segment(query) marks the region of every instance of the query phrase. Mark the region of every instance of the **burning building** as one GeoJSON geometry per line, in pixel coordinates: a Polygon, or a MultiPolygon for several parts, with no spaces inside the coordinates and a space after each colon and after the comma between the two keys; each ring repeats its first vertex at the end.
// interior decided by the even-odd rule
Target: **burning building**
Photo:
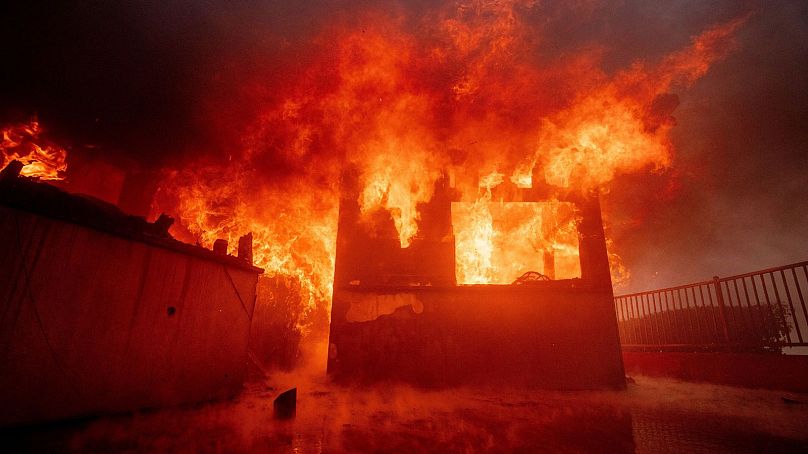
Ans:
{"type": "MultiPolygon", "coordinates": [[[[430,202],[419,205],[420,219],[419,231],[403,249],[392,218],[385,212],[376,213],[373,223],[363,222],[355,177],[348,172],[343,179],[343,195],[340,206],[328,363],[328,372],[338,380],[403,380],[426,385],[450,385],[474,383],[507,383],[566,389],[607,387],[622,388],[624,376],[614,313],[610,272],[597,194],[567,193],[557,198],[548,185],[522,189],[512,185],[498,185],[495,197],[509,201],[491,203],[505,210],[532,208],[532,228],[523,229],[510,240],[533,244],[534,260],[516,264],[516,268],[533,265],[542,271],[527,272],[510,284],[458,285],[457,276],[469,267],[459,256],[457,237],[459,228],[467,227],[460,201],[448,175],[438,180],[430,202]],[[569,226],[577,233],[570,239],[569,226]]],[[[520,244],[509,244],[515,250],[520,244]]]]}
{"type": "Polygon", "coordinates": [[[533,47],[542,33],[530,23],[541,12],[521,2],[444,5],[417,20],[373,10],[327,27],[301,59],[291,58],[287,69],[264,74],[274,84],[239,73],[235,87],[265,87],[210,101],[217,106],[213,123],[225,140],[226,157],[199,159],[166,173],[157,196],[161,210],[174,214],[190,239],[209,245],[216,239],[255,232],[256,263],[273,276],[293,276],[301,285],[301,331],[310,329],[308,315],[331,311],[329,370],[335,378],[361,377],[367,370],[389,369],[391,376],[418,382],[463,383],[463,376],[431,365],[480,353],[462,364],[482,364],[500,348],[503,370],[518,370],[522,380],[552,387],[619,386],[622,376],[610,296],[609,268],[619,275],[620,259],[607,251],[599,209],[590,195],[608,187],[617,176],[667,168],[672,160],[672,114],[680,100],[672,91],[691,85],[731,51],[734,34],[747,19],[744,15],[712,26],[691,38],[690,44],[653,62],[640,62],[615,71],[603,70],[598,55],[585,51],[557,60],[533,47]],[[561,365],[568,370],[557,375],[540,369],[573,351],[574,336],[593,348],[561,365]],[[550,280],[511,286],[518,277],[532,270],[550,280]],[[237,98],[247,121],[237,124],[221,112],[229,112],[237,98]],[[396,350],[402,370],[378,366],[396,350]],[[366,333],[409,314],[407,325],[366,333]],[[505,335],[517,320],[521,334],[517,342],[505,335]],[[593,358],[592,373],[571,370],[593,358]],[[473,323],[491,318],[490,325],[473,323]]]}
{"type": "Polygon", "coordinates": [[[808,72],[806,2],[457,0],[114,2],[4,2],[0,40],[4,79],[0,86],[0,168],[19,160],[19,177],[7,172],[0,183],[0,399],[0,437],[80,450],[381,451],[694,451],[693,433],[706,450],[798,451],[797,443],[763,444],[754,432],[765,425],[772,441],[796,433],[804,446],[805,396],[729,393],[643,380],[644,374],[805,389],[805,357],[793,368],[783,353],[806,348],[806,179],[808,72]],[[33,428],[18,424],[226,398],[238,394],[238,400],[33,428]],[[291,387],[276,407],[295,421],[277,421],[272,399],[291,387]],[[717,446],[716,426],[732,441],[717,446]],[[557,393],[546,389],[608,391],[557,393]]]}
{"type": "MultiPolygon", "coordinates": [[[[66,189],[103,195],[125,211],[153,219],[166,212],[178,221],[170,227],[172,237],[224,252],[218,255],[163,247],[138,233],[115,237],[164,252],[249,274],[257,270],[232,262],[240,236],[252,231],[255,240],[254,263],[268,274],[259,282],[253,346],[259,356],[288,358],[266,362],[292,368],[299,338],[330,335],[330,350],[318,358],[336,380],[399,379],[429,385],[508,380],[555,388],[622,387],[622,369],[611,302],[612,286],[624,274],[619,255],[636,247],[624,227],[639,225],[651,200],[676,195],[674,113],[683,94],[730,53],[749,12],[741,6],[676,25],[673,36],[642,51],[613,39],[626,30],[593,27],[614,8],[587,2],[569,7],[546,2],[508,1],[352,5],[342,12],[300,9],[305,27],[256,3],[199,9],[114,6],[97,11],[69,5],[62,14],[20,8],[36,23],[41,15],[54,16],[32,39],[56,58],[40,57],[23,43],[14,47],[16,83],[0,90],[11,95],[9,121],[35,113],[74,149],[67,161],[44,146],[20,149],[18,136],[38,134],[39,126],[4,131],[4,160],[28,158],[26,174],[52,178],[35,167],[44,161],[57,176],[71,165],[66,189]],[[632,178],[654,184],[613,213],[610,190],[632,178]],[[64,82],[33,77],[60,73],[62,66],[76,68],[64,82]],[[98,73],[106,84],[87,84],[86,71],[98,73]],[[95,54],[96,42],[110,42],[109,52],[95,54]]],[[[219,273],[204,285],[228,284],[228,275],[219,273]]],[[[185,311],[170,303],[176,312],[159,323],[169,323],[185,311]]],[[[21,26],[3,36],[27,36],[21,26]]],[[[251,292],[239,293],[248,308],[251,292]]],[[[75,285],[90,285],[84,274],[75,285]]]]}
{"type": "Polygon", "coordinates": [[[156,407],[231,397],[240,391],[246,371],[247,344],[255,301],[256,282],[261,270],[251,265],[249,237],[239,243],[239,258],[176,241],[166,232],[172,221],[165,215],[153,223],[126,214],[100,200],[69,194],[55,187],[16,175],[24,165],[13,160],[0,177],[0,308],[0,404],[4,408],[0,425],[156,407]]]}

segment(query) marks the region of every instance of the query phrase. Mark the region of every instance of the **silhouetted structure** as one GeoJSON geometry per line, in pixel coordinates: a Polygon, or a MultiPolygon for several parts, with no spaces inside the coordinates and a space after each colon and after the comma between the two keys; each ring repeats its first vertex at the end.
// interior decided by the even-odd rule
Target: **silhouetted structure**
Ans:
{"type": "MultiPolygon", "coordinates": [[[[580,278],[534,282],[529,285],[457,285],[455,277],[455,248],[450,207],[455,195],[446,178],[437,182],[433,199],[420,207],[419,233],[408,248],[401,248],[392,218],[378,219],[372,232],[360,218],[357,177],[351,170],[344,173],[339,219],[328,365],[329,375],[340,381],[393,379],[428,385],[445,385],[480,382],[524,384],[548,388],[623,388],[624,378],[607,255],[597,196],[583,197],[566,194],[566,201],[574,202],[579,211],[580,278]]],[[[548,195],[538,188],[518,191],[519,201],[543,201],[548,195]]],[[[385,211],[376,215],[389,216],[385,211]]]]}
{"type": "Polygon", "coordinates": [[[176,241],[167,233],[170,217],[153,223],[126,214],[104,202],[68,194],[54,187],[11,175],[0,180],[0,358],[0,425],[226,398],[239,392],[246,372],[247,347],[259,270],[247,261],[176,241]]]}

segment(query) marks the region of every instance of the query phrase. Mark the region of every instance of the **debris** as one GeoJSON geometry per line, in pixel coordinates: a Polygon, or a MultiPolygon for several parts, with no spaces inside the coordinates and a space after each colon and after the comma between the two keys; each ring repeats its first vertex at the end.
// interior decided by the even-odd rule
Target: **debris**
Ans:
{"type": "Polygon", "coordinates": [[[294,417],[296,413],[296,388],[293,388],[280,394],[274,401],[273,406],[275,417],[279,419],[289,419],[294,417]]]}
{"type": "Polygon", "coordinates": [[[806,403],[801,401],[785,397],[782,397],[782,400],[785,404],[790,405],[800,405],[806,403]]]}
{"type": "Polygon", "coordinates": [[[533,271],[528,271],[523,274],[514,281],[511,285],[529,285],[534,284],[538,282],[543,282],[552,280],[551,278],[543,274],[533,271]]]}

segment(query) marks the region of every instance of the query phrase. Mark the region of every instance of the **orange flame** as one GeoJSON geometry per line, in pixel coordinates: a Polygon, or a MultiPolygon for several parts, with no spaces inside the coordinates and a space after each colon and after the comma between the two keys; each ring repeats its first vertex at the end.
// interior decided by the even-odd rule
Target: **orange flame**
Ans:
{"type": "MultiPolygon", "coordinates": [[[[337,210],[337,202],[328,198],[333,191],[321,193],[312,190],[313,182],[297,182],[282,193],[266,188],[251,187],[252,177],[243,170],[235,168],[222,172],[220,168],[202,167],[167,174],[157,198],[157,209],[177,213],[182,224],[196,241],[209,247],[218,238],[227,239],[231,255],[235,255],[239,236],[249,232],[253,233],[253,257],[255,265],[264,269],[268,275],[284,275],[296,277],[301,284],[301,292],[308,310],[313,309],[317,302],[330,300],[334,267],[337,210]]],[[[170,233],[182,239],[183,232],[174,227],[170,233]]]]}
{"type": "MultiPolygon", "coordinates": [[[[413,34],[411,21],[382,14],[367,14],[360,27],[330,30],[325,39],[329,51],[295,71],[281,100],[269,100],[260,115],[244,134],[239,163],[223,175],[218,165],[200,165],[170,175],[163,184],[166,205],[197,240],[209,246],[216,237],[234,239],[249,230],[256,234],[256,263],[272,273],[293,274],[305,282],[310,306],[329,299],[333,275],[340,165],[347,162],[359,169],[360,190],[357,202],[370,225],[380,210],[390,212],[403,249],[419,236],[419,204],[429,201],[440,175],[450,174],[461,200],[452,206],[458,283],[507,283],[527,269],[546,271],[540,258],[544,253],[554,256],[554,274],[559,278],[579,276],[575,215],[569,204],[553,199],[535,205],[494,199],[492,189],[507,182],[524,189],[543,182],[559,190],[587,190],[606,187],[619,174],[666,168],[672,157],[669,91],[689,86],[731,50],[732,36],[745,17],[713,28],[693,38],[691,45],[652,64],[638,62],[611,77],[600,70],[598,56],[587,50],[547,63],[534,47],[541,39],[518,11],[533,8],[535,1],[466,2],[419,21],[413,34]],[[264,160],[280,161],[291,169],[279,184],[259,172],[264,160]],[[480,179],[479,175],[493,168],[499,170],[480,179]]],[[[611,255],[615,274],[625,275],[618,256],[611,255]]]]}
{"type": "Polygon", "coordinates": [[[30,122],[6,125],[0,129],[0,154],[2,161],[0,168],[4,168],[8,163],[14,160],[20,161],[23,165],[21,176],[35,177],[45,180],[63,180],[67,167],[66,161],[67,153],[65,149],[47,141],[40,137],[43,131],[38,120],[34,118],[30,122]]]}

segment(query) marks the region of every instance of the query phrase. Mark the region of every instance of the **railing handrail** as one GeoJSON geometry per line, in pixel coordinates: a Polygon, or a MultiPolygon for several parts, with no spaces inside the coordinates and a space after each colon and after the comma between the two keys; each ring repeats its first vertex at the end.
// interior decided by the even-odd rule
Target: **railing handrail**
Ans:
{"type": "Polygon", "coordinates": [[[775,272],[799,267],[808,266],[808,261],[803,261],[792,264],[780,266],[747,273],[721,278],[718,279],[722,282],[747,277],[775,272]]]}
{"type": "Polygon", "coordinates": [[[615,296],[614,307],[621,343],[624,349],[659,350],[701,350],[782,352],[783,347],[808,347],[808,260],[795,263],[721,278],[716,276],[710,280],[660,289],[615,296]]]}
{"type": "Polygon", "coordinates": [[[613,296],[616,299],[639,296],[652,294],[664,292],[669,291],[673,291],[685,289],[695,287],[702,285],[707,285],[712,284],[715,280],[708,280],[710,281],[705,281],[688,284],[685,284],[676,286],[644,291],[633,293],[613,296]]]}
{"type": "MultiPolygon", "coordinates": [[[[717,282],[725,282],[737,279],[780,271],[800,267],[808,266],[808,261],[803,261],[792,264],[775,267],[727,277],[718,277],[717,282]]],[[[714,279],[710,279],[705,281],[652,290],[643,291],[634,293],[619,295],[613,297],[616,299],[639,296],[677,290],[685,289],[705,285],[713,284],[716,280],[714,279]]]]}

